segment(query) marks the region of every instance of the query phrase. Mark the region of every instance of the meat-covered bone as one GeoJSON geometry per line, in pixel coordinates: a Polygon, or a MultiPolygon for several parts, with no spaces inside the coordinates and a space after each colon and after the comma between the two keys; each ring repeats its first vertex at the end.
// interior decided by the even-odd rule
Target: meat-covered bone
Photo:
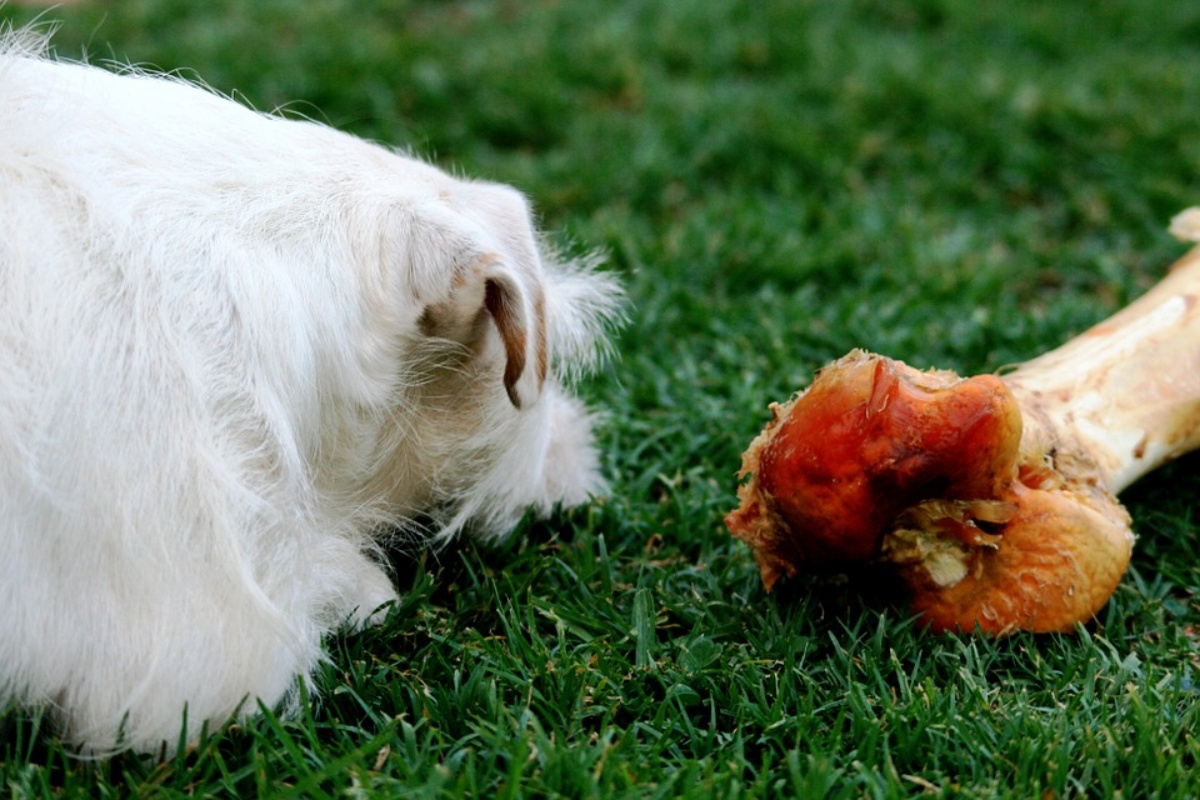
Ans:
{"type": "MultiPolygon", "coordinates": [[[[869,560],[877,554],[882,534],[904,509],[935,496],[960,501],[999,497],[1013,478],[1021,436],[1021,418],[1015,400],[999,378],[987,375],[964,380],[949,372],[921,372],[895,361],[856,351],[820,371],[810,388],[783,406],[772,405],[773,419],[745,453],[742,473],[750,478],[739,490],[743,505],[726,519],[731,530],[751,544],[768,590],[783,573],[794,574],[798,569],[827,570],[869,560]]],[[[1002,505],[984,512],[1002,523],[1013,511],[1002,505]]]]}
{"type": "MultiPolygon", "coordinates": [[[[1143,474],[1200,444],[1200,247],[1182,258],[1156,287],[1110,319],[1004,377],[984,376],[962,379],[944,370],[923,372],[883,357],[855,351],[821,370],[809,388],[784,405],[772,405],[773,418],[743,455],[740,507],[725,518],[730,531],[750,544],[768,590],[782,574],[833,569],[874,561],[892,565],[912,591],[912,606],[935,630],[1062,631],[1094,616],[1110,597],[1127,566],[1133,542],[1129,516],[1114,496],[1143,474]]],[[[1200,209],[1175,218],[1171,230],[1181,238],[1200,241],[1200,209]]]]}

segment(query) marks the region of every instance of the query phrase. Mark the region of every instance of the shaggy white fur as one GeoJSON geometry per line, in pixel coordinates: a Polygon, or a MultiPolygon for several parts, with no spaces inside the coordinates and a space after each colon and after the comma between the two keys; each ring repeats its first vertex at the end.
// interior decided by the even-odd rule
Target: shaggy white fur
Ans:
{"type": "Polygon", "coordinates": [[[525,509],[578,503],[601,489],[588,411],[562,391],[558,375],[591,365],[619,300],[615,284],[586,265],[559,264],[539,246],[524,197],[505,186],[455,179],[427,164],[320,125],[261,114],[181,80],[51,60],[27,31],[0,41],[0,703],[49,706],[68,737],[92,753],[177,743],[186,706],[186,737],[263,703],[279,707],[322,657],[321,636],[339,623],[374,621],[397,596],[378,554],[380,532],[399,529],[413,540],[443,542],[463,529],[484,537],[504,537],[525,509]]]}

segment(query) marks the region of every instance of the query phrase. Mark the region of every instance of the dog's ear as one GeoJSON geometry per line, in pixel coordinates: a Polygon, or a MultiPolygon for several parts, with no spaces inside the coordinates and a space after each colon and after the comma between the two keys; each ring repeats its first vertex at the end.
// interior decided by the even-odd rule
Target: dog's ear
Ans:
{"type": "Polygon", "coordinates": [[[498,331],[505,357],[502,381],[507,394],[514,407],[520,409],[526,403],[536,399],[547,376],[548,362],[544,307],[544,286],[535,276],[520,273],[507,267],[500,261],[492,261],[484,270],[484,295],[483,306],[498,331]]]}
{"type": "Polygon", "coordinates": [[[519,409],[534,404],[547,377],[549,356],[546,330],[544,285],[536,269],[529,266],[513,268],[500,253],[493,252],[471,260],[470,266],[456,268],[449,297],[426,308],[419,323],[425,334],[463,343],[481,357],[498,343],[503,359],[501,378],[506,393],[513,406],[519,409]]]}
{"type": "Polygon", "coordinates": [[[389,206],[383,225],[383,263],[399,261],[405,286],[400,293],[413,302],[406,307],[414,314],[421,334],[462,344],[474,357],[486,359],[486,368],[494,370],[503,359],[500,375],[507,396],[516,409],[534,405],[548,376],[551,348],[548,341],[547,276],[526,199],[514,189],[493,184],[450,181],[442,177],[437,196],[389,206]]]}

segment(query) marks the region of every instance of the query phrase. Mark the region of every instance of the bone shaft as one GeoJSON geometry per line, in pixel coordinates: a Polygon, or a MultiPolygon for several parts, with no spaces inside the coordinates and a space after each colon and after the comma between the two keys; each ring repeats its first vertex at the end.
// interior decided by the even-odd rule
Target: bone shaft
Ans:
{"type": "Polygon", "coordinates": [[[1200,247],[1196,247],[1179,260],[1161,282],[1120,312],[1053,351],[1020,366],[1005,378],[1024,407],[1035,405],[1059,431],[1073,436],[1096,460],[1102,484],[1115,495],[1143,475],[1170,460],[1200,446],[1200,247]]]}

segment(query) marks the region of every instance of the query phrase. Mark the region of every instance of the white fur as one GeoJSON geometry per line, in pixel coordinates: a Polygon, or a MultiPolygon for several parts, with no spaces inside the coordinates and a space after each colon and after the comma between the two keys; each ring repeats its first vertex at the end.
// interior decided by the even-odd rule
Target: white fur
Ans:
{"type": "Polygon", "coordinates": [[[505,536],[525,509],[579,503],[601,488],[588,411],[564,393],[554,376],[588,364],[617,302],[615,285],[586,266],[558,264],[539,248],[524,197],[507,187],[452,178],[436,168],[320,125],[262,115],[186,82],[49,60],[11,33],[0,45],[0,702],[50,706],[67,736],[92,751],[176,743],[187,706],[187,737],[263,702],[277,707],[322,657],[321,636],[346,620],[373,621],[396,594],[378,555],[379,536],[396,529],[413,541],[444,541],[464,529],[486,538],[505,536]]]}

